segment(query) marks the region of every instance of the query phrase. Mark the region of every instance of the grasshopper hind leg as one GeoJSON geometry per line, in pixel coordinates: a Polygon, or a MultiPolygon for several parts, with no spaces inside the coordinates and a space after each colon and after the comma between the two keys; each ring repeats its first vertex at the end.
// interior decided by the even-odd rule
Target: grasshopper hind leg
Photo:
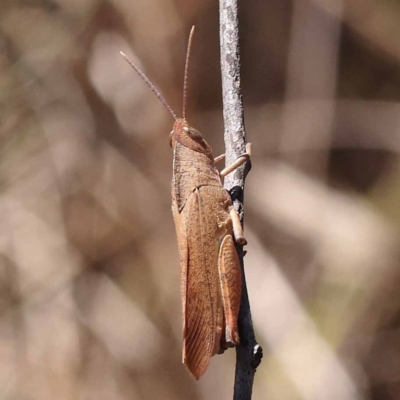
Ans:
{"type": "Polygon", "coordinates": [[[239,344],[239,337],[237,323],[241,297],[241,285],[242,279],[239,259],[237,255],[232,236],[228,233],[222,240],[218,260],[218,269],[222,301],[223,304],[224,316],[225,337],[221,338],[220,352],[225,350],[226,348],[239,344]]]}

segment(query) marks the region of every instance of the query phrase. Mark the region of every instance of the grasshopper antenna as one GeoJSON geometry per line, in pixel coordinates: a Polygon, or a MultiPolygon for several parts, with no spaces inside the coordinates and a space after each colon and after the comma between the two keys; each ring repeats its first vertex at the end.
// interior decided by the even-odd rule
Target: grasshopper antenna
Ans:
{"type": "Polygon", "coordinates": [[[187,50],[185,68],[184,75],[183,96],[183,119],[186,119],[186,112],[187,94],[187,90],[188,72],[190,59],[191,51],[192,44],[195,27],[196,26],[192,26],[189,36],[189,38],[187,50]]]}
{"type": "Polygon", "coordinates": [[[126,54],[121,51],[119,52],[122,56],[127,62],[136,72],[141,78],[150,88],[157,97],[172,116],[176,121],[178,118],[174,111],[172,109],[163,96],[144,73],[144,72],[139,69],[128,57],[126,54]]]}

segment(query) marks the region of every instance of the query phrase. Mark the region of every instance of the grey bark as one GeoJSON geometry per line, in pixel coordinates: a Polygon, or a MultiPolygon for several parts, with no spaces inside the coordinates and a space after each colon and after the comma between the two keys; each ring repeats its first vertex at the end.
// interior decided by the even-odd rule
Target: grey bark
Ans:
{"type": "MultiPolygon", "coordinates": [[[[220,46],[223,100],[224,134],[226,161],[226,165],[232,164],[241,154],[245,153],[246,136],[244,122],[240,77],[240,60],[237,0],[220,0],[220,46]]],[[[237,249],[241,264],[243,277],[242,294],[238,325],[241,343],[236,349],[236,366],[234,390],[234,400],[250,400],[252,396],[252,391],[255,372],[262,358],[262,350],[255,338],[243,265],[243,246],[237,245],[237,249]]],[[[231,195],[234,205],[239,214],[242,224],[244,214],[243,207],[245,178],[250,168],[250,162],[246,164],[225,177],[224,185],[231,195]]]]}

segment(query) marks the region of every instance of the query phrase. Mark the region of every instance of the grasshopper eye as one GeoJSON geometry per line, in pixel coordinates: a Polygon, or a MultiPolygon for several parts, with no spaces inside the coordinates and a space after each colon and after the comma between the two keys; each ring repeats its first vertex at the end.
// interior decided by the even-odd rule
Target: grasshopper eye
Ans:
{"type": "Polygon", "coordinates": [[[198,130],[195,129],[190,127],[191,128],[187,128],[185,131],[192,139],[198,142],[200,142],[204,141],[204,140],[201,134],[198,130]]]}
{"type": "Polygon", "coordinates": [[[174,133],[174,130],[172,130],[169,135],[169,142],[171,149],[172,147],[172,137],[174,133]]]}
{"type": "Polygon", "coordinates": [[[189,128],[188,128],[186,132],[187,132],[188,136],[200,144],[204,147],[206,147],[207,146],[205,141],[203,137],[199,131],[191,127],[189,128]]]}

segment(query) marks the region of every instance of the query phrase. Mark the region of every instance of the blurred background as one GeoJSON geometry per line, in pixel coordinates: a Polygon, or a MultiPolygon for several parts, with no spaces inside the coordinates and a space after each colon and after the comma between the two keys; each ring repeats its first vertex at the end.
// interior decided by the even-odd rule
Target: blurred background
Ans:
{"type": "MultiPolygon", "coordinates": [[[[232,398],[235,351],[213,358],[205,376],[196,384],[181,364],[181,316],[178,254],[170,206],[171,153],[167,139],[174,121],[154,95],[119,55],[122,49],[145,71],[179,116],[182,105],[182,84],[187,37],[192,23],[196,25],[189,83],[189,122],[204,134],[217,155],[224,152],[219,61],[218,8],[217,0],[1,0],[0,13],[0,398],[24,400],[227,399],[232,398]]],[[[240,4],[242,83],[248,140],[253,143],[253,168],[246,181],[245,232],[249,243],[245,264],[255,329],[265,357],[256,374],[253,399],[306,400],[400,399],[400,55],[400,3],[395,0],[242,0],[240,4]]]]}

